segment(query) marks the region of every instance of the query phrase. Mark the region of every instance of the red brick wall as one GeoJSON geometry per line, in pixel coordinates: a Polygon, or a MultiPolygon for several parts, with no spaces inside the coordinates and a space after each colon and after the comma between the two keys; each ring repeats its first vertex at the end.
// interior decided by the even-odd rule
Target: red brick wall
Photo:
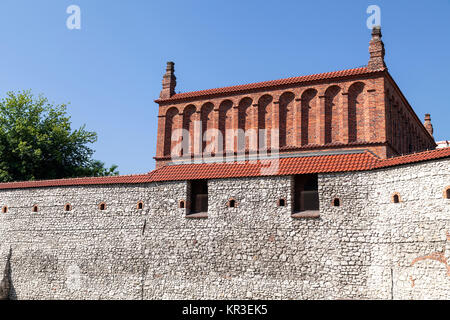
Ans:
{"type": "MultiPolygon", "coordinates": [[[[159,108],[158,139],[156,160],[158,167],[167,161],[174,143],[171,139],[171,134],[175,128],[184,128],[190,131],[190,140],[194,139],[192,121],[196,119],[202,122],[202,132],[212,128],[219,129],[223,134],[223,147],[226,151],[232,145],[237,153],[237,141],[244,139],[247,152],[251,145],[248,136],[234,137],[226,134],[226,129],[267,129],[264,141],[270,146],[271,128],[279,128],[279,144],[282,152],[363,148],[371,150],[379,156],[383,158],[405,153],[434,148],[432,139],[414,113],[408,103],[387,73],[382,73],[358,78],[312,83],[280,89],[242,93],[219,97],[205,98],[168,104],[162,101],[159,108]]],[[[204,149],[207,143],[199,141],[199,145],[204,149]]],[[[215,150],[221,145],[213,141],[215,150]]],[[[194,153],[191,140],[189,152],[194,153]]]]}

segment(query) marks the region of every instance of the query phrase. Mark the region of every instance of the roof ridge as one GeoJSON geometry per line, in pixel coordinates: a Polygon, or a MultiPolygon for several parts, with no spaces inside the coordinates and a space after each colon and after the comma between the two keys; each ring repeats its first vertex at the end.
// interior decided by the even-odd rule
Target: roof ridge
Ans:
{"type": "Polygon", "coordinates": [[[297,82],[303,82],[327,79],[330,78],[346,76],[357,74],[373,73],[382,71],[384,70],[373,70],[366,67],[359,67],[328,72],[318,73],[298,76],[258,82],[246,83],[236,85],[212,88],[200,90],[177,93],[169,98],[155,100],[155,102],[159,102],[175,100],[206,95],[230,92],[242,90],[246,90],[289,84],[293,84],[297,82]]]}
{"type": "Polygon", "coordinates": [[[413,153],[405,154],[400,155],[395,157],[389,158],[381,159],[379,160],[383,162],[386,161],[390,161],[394,159],[402,159],[410,157],[433,153],[440,153],[446,151],[450,151],[450,146],[446,148],[437,148],[435,149],[422,151],[413,153]],[[444,150],[448,148],[449,148],[449,150],[444,150]]]}
{"type": "Polygon", "coordinates": [[[149,173],[139,174],[118,175],[102,176],[89,176],[79,177],[59,178],[53,179],[31,180],[14,181],[6,182],[0,182],[0,185],[11,184],[33,183],[39,183],[56,182],[54,181],[63,182],[81,180],[91,179],[94,180],[99,180],[109,178],[123,178],[132,177],[149,176],[150,172],[149,173]]]}

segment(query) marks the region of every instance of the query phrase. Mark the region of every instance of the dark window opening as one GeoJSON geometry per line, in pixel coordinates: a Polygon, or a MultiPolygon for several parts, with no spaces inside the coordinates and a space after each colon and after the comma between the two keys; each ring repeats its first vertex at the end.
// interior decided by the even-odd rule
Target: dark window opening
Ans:
{"type": "Polygon", "coordinates": [[[208,212],[208,191],[207,180],[195,180],[191,182],[191,208],[190,212],[191,214],[203,212],[208,212]]]}
{"type": "Polygon", "coordinates": [[[70,204],[66,204],[65,207],[65,211],[71,211],[72,208],[70,204]]]}
{"type": "Polygon", "coordinates": [[[38,212],[38,206],[36,205],[34,205],[32,211],[34,212],[38,212]]]}
{"type": "Polygon", "coordinates": [[[318,174],[310,174],[308,175],[298,175],[294,176],[294,212],[309,211],[318,211],[319,209],[318,179],[318,174]]]}
{"type": "Polygon", "coordinates": [[[340,199],[339,198],[335,198],[333,202],[333,206],[338,207],[340,206],[340,199]]]}
{"type": "Polygon", "coordinates": [[[2,213],[7,213],[8,211],[8,207],[6,206],[5,205],[2,209],[2,213]]]}
{"type": "Polygon", "coordinates": [[[400,201],[399,195],[397,194],[396,193],[393,197],[393,202],[395,203],[399,203],[400,201]]]}
{"type": "Polygon", "coordinates": [[[228,205],[230,208],[235,208],[236,206],[236,201],[234,199],[230,199],[232,200],[229,200],[228,205]]]}
{"type": "Polygon", "coordinates": [[[181,200],[179,203],[179,208],[184,209],[185,207],[185,201],[181,200]]]}
{"type": "Polygon", "coordinates": [[[99,210],[103,210],[101,211],[106,210],[106,204],[105,203],[101,203],[99,206],[99,210]]]}
{"type": "Polygon", "coordinates": [[[446,199],[450,199],[450,189],[449,187],[446,191],[446,199]]]}
{"type": "Polygon", "coordinates": [[[286,200],[284,199],[279,199],[278,204],[278,206],[283,207],[287,206],[286,205],[286,200]]]}
{"type": "Polygon", "coordinates": [[[139,201],[137,205],[137,209],[140,210],[142,210],[144,205],[142,201],[139,201]]]}

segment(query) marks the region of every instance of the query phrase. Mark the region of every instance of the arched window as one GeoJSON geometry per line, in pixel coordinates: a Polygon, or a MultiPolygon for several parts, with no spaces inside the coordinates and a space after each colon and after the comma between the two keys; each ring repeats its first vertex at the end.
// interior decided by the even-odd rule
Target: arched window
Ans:
{"type": "Polygon", "coordinates": [[[252,118],[254,112],[252,106],[253,101],[250,97],[245,97],[239,102],[238,109],[238,129],[240,129],[237,144],[237,151],[241,152],[252,149],[257,149],[257,145],[253,145],[257,142],[256,136],[253,142],[251,138],[246,134],[252,134],[251,130],[253,125],[252,118]]]}
{"type": "Polygon", "coordinates": [[[179,203],[179,208],[184,209],[185,207],[185,201],[184,200],[180,200],[179,203]]]}
{"type": "Polygon", "coordinates": [[[271,144],[271,133],[269,129],[270,127],[271,129],[272,119],[273,97],[269,95],[263,95],[258,101],[258,149],[267,149],[271,144]]]}
{"type": "Polygon", "coordinates": [[[233,144],[234,135],[232,135],[230,130],[233,129],[232,121],[233,119],[233,102],[230,100],[224,100],[219,106],[219,119],[218,128],[222,135],[222,141],[218,141],[219,145],[218,146],[218,152],[224,152],[227,150],[233,150],[233,144]]]}
{"type": "Polygon", "coordinates": [[[330,86],[325,92],[325,124],[324,128],[325,132],[325,138],[324,143],[330,143],[335,142],[339,140],[340,125],[339,118],[339,97],[343,95],[338,94],[341,89],[337,86],[330,86]]]}
{"type": "Polygon", "coordinates": [[[401,199],[400,198],[400,194],[398,193],[394,193],[392,196],[392,202],[395,203],[400,203],[401,199]]]}
{"type": "Polygon", "coordinates": [[[446,199],[450,199],[450,186],[448,187],[444,190],[444,198],[446,199]]]}
{"type": "Polygon", "coordinates": [[[279,135],[279,147],[283,147],[295,145],[294,138],[294,103],[295,95],[291,92],[285,92],[280,96],[279,101],[279,117],[278,121],[279,135]]]}
{"type": "Polygon", "coordinates": [[[65,211],[67,212],[72,210],[72,206],[70,204],[66,204],[65,207],[65,211]]]}
{"type": "Polygon", "coordinates": [[[340,199],[339,198],[335,198],[333,201],[333,206],[335,207],[339,207],[340,205],[340,199]]]}
{"type": "Polygon", "coordinates": [[[202,127],[201,125],[202,133],[202,152],[208,152],[206,151],[213,152],[215,147],[212,145],[213,141],[213,134],[212,134],[214,127],[214,105],[210,102],[203,104],[201,111],[201,119],[202,127]]]}
{"type": "Polygon", "coordinates": [[[228,207],[233,208],[237,207],[236,206],[236,200],[234,199],[230,199],[228,202],[228,207]]]}
{"type": "Polygon", "coordinates": [[[172,148],[177,141],[172,141],[172,134],[173,130],[177,127],[177,123],[179,115],[179,112],[177,108],[173,107],[167,111],[165,118],[164,145],[164,156],[170,156],[172,151],[172,148]]]}
{"type": "Polygon", "coordinates": [[[317,115],[316,104],[317,90],[313,89],[308,89],[301,95],[301,121],[300,119],[301,127],[301,145],[305,145],[318,143],[317,137],[319,136],[316,132],[316,113],[317,115]]]}
{"type": "Polygon", "coordinates": [[[190,154],[194,154],[194,117],[197,110],[194,105],[190,105],[184,108],[183,115],[183,121],[182,125],[183,129],[182,145],[183,155],[190,154]]]}
{"type": "Polygon", "coordinates": [[[354,142],[364,140],[364,135],[363,137],[364,129],[364,95],[363,91],[365,86],[361,81],[356,83],[352,84],[348,90],[348,142],[354,142]]]}
{"type": "Polygon", "coordinates": [[[282,198],[278,200],[278,206],[281,207],[285,207],[286,205],[286,199],[282,198]]]}
{"type": "Polygon", "coordinates": [[[32,213],[33,212],[35,213],[39,211],[39,209],[37,205],[34,205],[32,209],[32,213]]]}
{"type": "Polygon", "coordinates": [[[103,211],[106,210],[106,203],[103,202],[99,204],[99,210],[103,211]]]}
{"type": "Polygon", "coordinates": [[[144,206],[144,205],[143,201],[139,201],[137,204],[137,210],[142,210],[144,206]]]}
{"type": "Polygon", "coordinates": [[[8,211],[8,207],[6,206],[5,205],[2,209],[2,213],[7,213],[8,211]]]}

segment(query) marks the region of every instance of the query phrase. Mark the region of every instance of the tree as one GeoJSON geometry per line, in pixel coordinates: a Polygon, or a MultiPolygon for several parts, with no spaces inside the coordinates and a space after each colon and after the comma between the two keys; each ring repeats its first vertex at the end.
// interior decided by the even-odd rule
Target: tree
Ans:
{"type": "Polygon", "coordinates": [[[29,91],[8,92],[6,98],[0,100],[0,182],[69,178],[73,177],[118,175],[117,166],[106,168],[103,162],[92,159],[93,151],[88,145],[97,141],[97,133],[86,131],[84,125],[76,130],[72,131],[70,119],[66,112],[66,105],[64,104],[54,106],[47,101],[49,100],[41,95],[36,97],[29,91]]]}

